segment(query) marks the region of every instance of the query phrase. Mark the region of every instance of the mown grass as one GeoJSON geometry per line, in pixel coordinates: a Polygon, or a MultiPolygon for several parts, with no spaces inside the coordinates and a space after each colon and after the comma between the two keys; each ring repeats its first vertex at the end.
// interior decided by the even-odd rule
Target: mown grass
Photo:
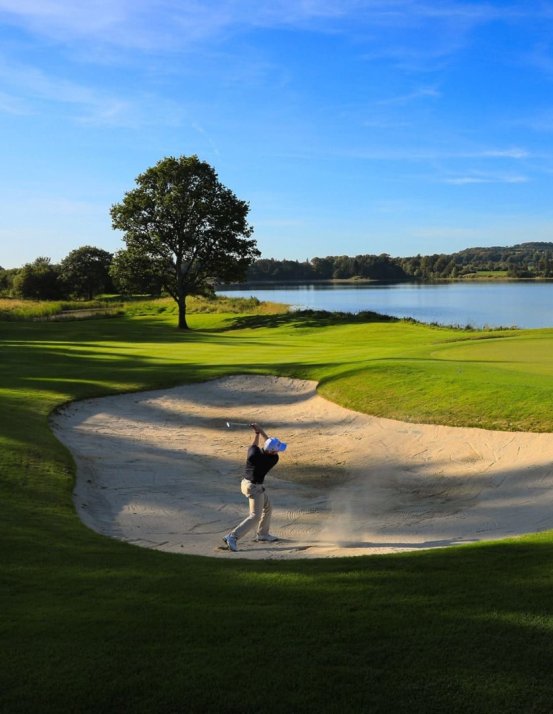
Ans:
{"type": "Polygon", "coordinates": [[[72,507],[73,462],[47,427],[50,411],[66,400],[207,379],[230,373],[280,374],[320,380],[323,394],[363,411],[448,423],[515,424],[518,429],[553,430],[553,330],[468,332],[393,321],[364,323],[328,318],[322,327],[314,315],[202,313],[190,314],[191,332],[176,331],[171,311],[80,322],[0,322],[0,523],[2,660],[0,664],[0,710],[8,712],[453,712],[550,712],[553,695],[550,672],[553,649],[553,538],[551,532],[497,543],[393,556],[282,562],[258,562],[177,556],[145,550],[95,535],[80,523],[72,507]]]}

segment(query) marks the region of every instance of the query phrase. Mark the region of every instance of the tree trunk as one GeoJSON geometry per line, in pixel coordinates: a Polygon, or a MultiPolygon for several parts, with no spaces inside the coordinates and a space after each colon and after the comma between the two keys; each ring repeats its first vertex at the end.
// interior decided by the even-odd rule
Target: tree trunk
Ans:
{"type": "Polygon", "coordinates": [[[179,296],[177,303],[178,303],[178,325],[179,329],[189,329],[186,318],[186,295],[181,295],[183,296],[179,296]]]}

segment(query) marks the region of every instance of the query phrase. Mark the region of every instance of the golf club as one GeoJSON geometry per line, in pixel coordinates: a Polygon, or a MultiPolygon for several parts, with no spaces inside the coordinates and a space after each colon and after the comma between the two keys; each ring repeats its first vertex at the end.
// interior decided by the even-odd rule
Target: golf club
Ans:
{"type": "Polygon", "coordinates": [[[250,423],[234,422],[227,421],[226,424],[227,428],[238,427],[247,428],[251,428],[252,425],[250,423]]]}

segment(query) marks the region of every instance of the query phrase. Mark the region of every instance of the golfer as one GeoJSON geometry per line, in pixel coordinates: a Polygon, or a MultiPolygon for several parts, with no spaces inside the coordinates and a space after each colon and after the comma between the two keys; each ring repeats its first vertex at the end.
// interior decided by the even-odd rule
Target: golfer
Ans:
{"type": "Polygon", "coordinates": [[[263,484],[266,475],[277,463],[279,459],[278,452],[284,452],[287,445],[274,437],[269,437],[257,423],[250,424],[256,433],[252,444],[248,449],[245,470],[245,475],[241,482],[241,492],[249,499],[249,515],[227,535],[223,539],[230,551],[237,551],[237,541],[248,532],[256,526],[257,532],[255,540],[273,542],[279,539],[275,536],[270,534],[269,530],[272,511],[270,501],[263,484]],[[265,440],[262,448],[258,447],[260,436],[265,440]]]}

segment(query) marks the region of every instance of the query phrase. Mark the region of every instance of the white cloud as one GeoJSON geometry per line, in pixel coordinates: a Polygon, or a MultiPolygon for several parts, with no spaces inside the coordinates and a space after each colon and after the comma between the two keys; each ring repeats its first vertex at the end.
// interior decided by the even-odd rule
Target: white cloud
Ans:
{"type": "Polygon", "coordinates": [[[484,150],[480,155],[484,158],[492,158],[523,159],[528,158],[530,154],[527,150],[516,147],[504,149],[494,149],[484,150]]]}
{"type": "Polygon", "coordinates": [[[123,96],[122,90],[116,95],[104,90],[54,75],[50,75],[35,67],[9,62],[0,58],[0,80],[13,88],[13,92],[17,92],[17,97],[0,93],[0,109],[14,114],[25,114],[40,113],[42,102],[72,107],[74,121],[84,124],[133,128],[146,125],[175,125],[184,120],[184,110],[174,101],[144,94],[139,94],[123,96]]]}
{"type": "Polygon", "coordinates": [[[95,104],[98,100],[98,93],[84,86],[58,77],[48,75],[36,67],[19,64],[0,59],[0,78],[7,84],[18,90],[21,95],[28,98],[54,99],[60,102],[76,104],[95,104]]]}
{"type": "MultiPolygon", "coordinates": [[[[498,7],[488,2],[475,3],[452,1],[433,3],[414,0],[211,0],[207,2],[200,0],[87,0],[86,4],[66,0],[0,0],[0,15],[5,21],[24,27],[37,34],[66,43],[87,39],[101,44],[161,51],[178,48],[183,49],[191,42],[213,38],[224,32],[259,27],[293,27],[337,33],[347,26],[349,30],[357,28],[362,32],[383,28],[399,31],[419,26],[439,25],[443,34],[446,28],[449,42],[453,31],[456,36],[492,20],[512,18],[518,11],[504,6],[498,7]]],[[[438,43],[440,33],[434,33],[438,43]]]]}
{"type": "Polygon", "coordinates": [[[433,87],[422,87],[413,90],[405,94],[375,101],[375,106],[399,106],[408,104],[414,101],[417,101],[421,99],[432,98],[438,98],[442,95],[440,91],[433,87]]]}
{"type": "Polygon", "coordinates": [[[542,132],[547,134],[553,132],[553,109],[542,109],[540,110],[534,110],[531,115],[522,116],[517,119],[510,122],[511,125],[518,128],[526,128],[538,132],[542,132]]]}
{"type": "Polygon", "coordinates": [[[85,38],[104,44],[113,44],[124,48],[163,49],[183,48],[189,42],[212,38],[229,29],[291,25],[317,19],[334,19],[344,15],[357,6],[357,2],[279,0],[212,0],[208,3],[198,0],[89,0],[85,3],[77,3],[67,0],[0,0],[0,13],[5,20],[26,28],[37,34],[67,42],[85,38]]]}
{"type": "Polygon", "coordinates": [[[60,40],[66,39],[70,41],[85,37],[106,37],[108,33],[124,26],[140,8],[139,0],[133,6],[122,0],[90,0],[85,3],[76,3],[65,0],[0,0],[0,14],[6,22],[10,21],[14,24],[25,27],[38,35],[49,37],[55,37],[60,40]]]}
{"type": "Polygon", "coordinates": [[[29,114],[31,112],[23,100],[19,97],[14,96],[4,92],[0,92],[0,114],[23,115],[29,114]]]}
{"type": "Polygon", "coordinates": [[[510,174],[491,174],[476,173],[467,175],[447,178],[443,180],[444,183],[454,185],[489,184],[505,183],[506,184],[517,184],[526,183],[530,180],[527,176],[510,174]]]}
{"type": "Polygon", "coordinates": [[[355,148],[330,148],[325,146],[319,150],[304,148],[303,150],[290,155],[296,158],[313,158],[319,156],[325,157],[355,159],[363,161],[384,161],[427,162],[477,160],[489,161],[500,160],[519,160],[530,157],[530,153],[523,149],[509,147],[504,149],[500,148],[480,149],[446,148],[429,144],[425,146],[412,147],[412,145],[396,146],[386,146],[355,148]]]}

